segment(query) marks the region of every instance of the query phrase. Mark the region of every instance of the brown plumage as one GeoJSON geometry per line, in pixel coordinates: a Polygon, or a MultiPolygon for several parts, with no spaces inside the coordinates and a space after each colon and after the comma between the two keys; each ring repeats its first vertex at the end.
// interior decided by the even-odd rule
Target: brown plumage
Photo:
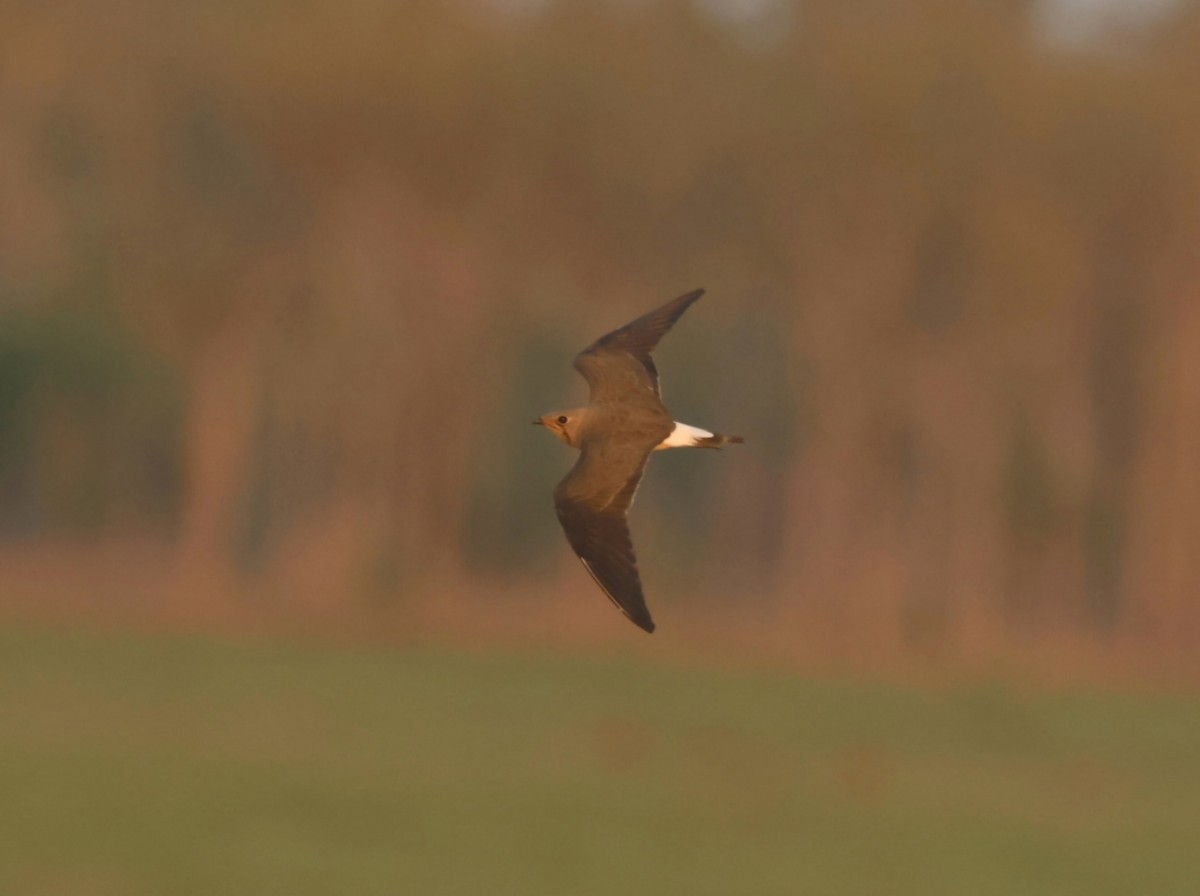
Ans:
{"type": "Polygon", "coordinates": [[[554,498],[559,519],[569,543],[597,584],[631,621],[650,633],[656,628],[645,601],[626,518],[651,452],[661,448],[692,446],[717,448],[742,438],[711,433],[675,422],[661,401],[658,374],[650,353],[687,308],[704,294],[696,289],[600,338],[577,355],[573,365],[590,384],[589,404],[584,408],[548,414],[533,422],[548,427],[558,438],[581,451],[579,460],[555,489],[554,498]]]}

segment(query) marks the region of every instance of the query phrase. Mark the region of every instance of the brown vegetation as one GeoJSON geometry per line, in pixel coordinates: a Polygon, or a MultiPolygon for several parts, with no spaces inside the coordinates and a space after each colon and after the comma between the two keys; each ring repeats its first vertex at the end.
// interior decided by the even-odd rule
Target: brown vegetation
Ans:
{"type": "Polygon", "coordinates": [[[78,2],[0,10],[0,503],[6,600],[22,601],[108,544],[112,589],[62,577],[77,603],[140,590],[149,606],[278,607],[413,626],[515,617],[536,627],[634,637],[576,567],[557,531],[547,495],[569,458],[526,421],[582,392],[569,358],[601,331],[696,285],[711,291],[661,350],[667,399],[681,419],[745,434],[745,451],[656,460],[634,522],[648,588],[666,630],[734,629],[747,642],[865,662],[906,656],[1013,657],[1040,645],[1117,657],[1185,657],[1200,645],[1200,217],[1200,15],[1184,3],[1168,21],[1116,44],[1065,49],[1044,41],[1029,3],[803,3],[768,30],[741,29],[684,2],[556,3],[514,14],[484,3],[163,6],[78,2]]]}

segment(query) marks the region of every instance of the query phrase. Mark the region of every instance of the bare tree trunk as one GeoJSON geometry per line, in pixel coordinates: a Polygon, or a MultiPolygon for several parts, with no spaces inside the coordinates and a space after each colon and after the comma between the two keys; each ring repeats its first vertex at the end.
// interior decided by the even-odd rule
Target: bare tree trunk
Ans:
{"type": "Polygon", "coordinates": [[[260,401],[260,387],[256,372],[255,332],[229,323],[200,350],[190,374],[190,392],[184,428],[184,480],[181,521],[177,552],[176,586],[178,598],[189,604],[218,602],[229,597],[234,583],[233,552],[233,528],[239,499],[246,484],[256,416],[260,401]]]}
{"type": "Polygon", "coordinates": [[[1195,599],[1200,590],[1200,415],[1200,313],[1193,281],[1191,290],[1181,290],[1172,317],[1162,329],[1163,346],[1155,353],[1162,359],[1151,374],[1141,453],[1134,478],[1130,531],[1131,537],[1124,587],[1134,606],[1132,624],[1141,633],[1182,646],[1194,644],[1200,629],[1200,610],[1195,599]]]}

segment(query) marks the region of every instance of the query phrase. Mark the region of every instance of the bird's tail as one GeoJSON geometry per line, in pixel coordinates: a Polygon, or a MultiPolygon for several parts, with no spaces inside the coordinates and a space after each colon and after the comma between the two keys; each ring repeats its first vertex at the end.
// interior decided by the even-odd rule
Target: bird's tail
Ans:
{"type": "Polygon", "coordinates": [[[742,437],[733,435],[716,434],[700,428],[676,422],[673,430],[669,436],[657,446],[655,450],[684,447],[720,448],[726,444],[743,442],[742,437]]]}
{"type": "Polygon", "coordinates": [[[693,444],[697,447],[719,449],[727,444],[737,444],[744,443],[744,439],[737,435],[715,434],[707,437],[697,439],[693,444]]]}

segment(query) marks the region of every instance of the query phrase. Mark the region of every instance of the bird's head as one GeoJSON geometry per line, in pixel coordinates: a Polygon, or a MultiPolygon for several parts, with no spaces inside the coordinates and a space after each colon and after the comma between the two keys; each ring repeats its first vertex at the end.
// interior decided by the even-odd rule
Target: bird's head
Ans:
{"type": "Polygon", "coordinates": [[[572,447],[579,448],[580,444],[579,438],[583,414],[583,409],[577,409],[549,413],[532,421],[534,425],[541,425],[545,427],[561,440],[572,447]]]}

